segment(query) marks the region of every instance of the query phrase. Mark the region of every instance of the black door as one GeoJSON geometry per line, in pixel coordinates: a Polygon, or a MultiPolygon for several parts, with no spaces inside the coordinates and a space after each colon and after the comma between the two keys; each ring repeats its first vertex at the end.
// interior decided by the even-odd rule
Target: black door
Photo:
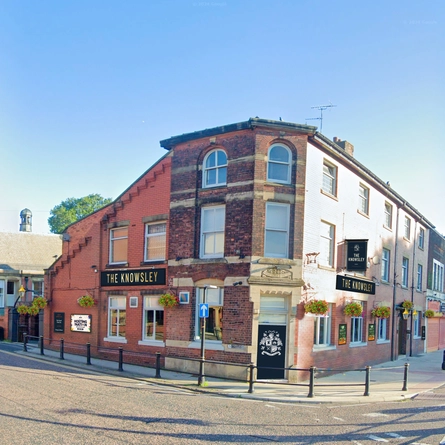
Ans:
{"type": "Polygon", "coordinates": [[[286,337],[286,326],[280,325],[259,325],[257,355],[257,379],[261,380],[278,379],[283,379],[285,375],[284,369],[285,365],[286,337]]]}

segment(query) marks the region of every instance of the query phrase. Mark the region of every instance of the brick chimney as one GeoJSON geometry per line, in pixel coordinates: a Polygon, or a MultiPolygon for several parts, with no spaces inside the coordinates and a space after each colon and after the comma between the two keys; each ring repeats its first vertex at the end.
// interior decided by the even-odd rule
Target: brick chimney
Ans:
{"type": "Polygon", "coordinates": [[[338,137],[334,137],[333,139],[334,143],[335,143],[344,150],[346,151],[346,153],[353,157],[354,155],[354,146],[350,143],[347,141],[343,141],[339,138],[338,137]]]}

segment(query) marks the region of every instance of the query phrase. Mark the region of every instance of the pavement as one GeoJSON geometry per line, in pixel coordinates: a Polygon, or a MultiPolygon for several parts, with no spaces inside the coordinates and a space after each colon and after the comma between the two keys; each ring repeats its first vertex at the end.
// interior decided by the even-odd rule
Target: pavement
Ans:
{"type": "Polygon", "coordinates": [[[37,345],[28,344],[28,351],[19,352],[37,359],[57,363],[95,373],[117,375],[129,378],[196,391],[232,397],[274,402],[295,403],[328,403],[339,404],[372,403],[386,401],[396,402],[407,401],[423,393],[429,393],[445,384],[445,370],[441,370],[444,356],[442,350],[409,357],[401,356],[396,360],[372,366],[370,370],[369,396],[365,394],[366,371],[348,371],[324,377],[322,372],[316,373],[313,397],[308,397],[309,389],[307,381],[299,385],[265,382],[255,382],[252,393],[249,393],[249,383],[205,376],[205,385],[198,386],[198,375],[161,369],[161,378],[155,378],[156,369],[123,363],[121,372],[117,362],[91,358],[91,365],[87,365],[86,357],[65,353],[63,361],[58,351],[45,350],[43,357],[37,345]],[[406,390],[403,390],[405,367],[406,362],[408,367],[406,390]]]}

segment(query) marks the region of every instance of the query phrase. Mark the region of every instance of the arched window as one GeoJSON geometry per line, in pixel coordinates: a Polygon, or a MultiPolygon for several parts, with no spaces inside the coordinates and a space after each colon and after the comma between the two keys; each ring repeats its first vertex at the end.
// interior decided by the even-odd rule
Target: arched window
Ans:
{"type": "Polygon", "coordinates": [[[268,156],[267,179],[269,181],[290,184],[290,176],[291,168],[290,170],[292,156],[290,151],[285,145],[276,144],[270,147],[268,156]]]}
{"type": "Polygon", "coordinates": [[[225,185],[227,182],[227,155],[222,149],[218,149],[211,152],[205,157],[203,165],[203,187],[211,187],[225,185]]]}

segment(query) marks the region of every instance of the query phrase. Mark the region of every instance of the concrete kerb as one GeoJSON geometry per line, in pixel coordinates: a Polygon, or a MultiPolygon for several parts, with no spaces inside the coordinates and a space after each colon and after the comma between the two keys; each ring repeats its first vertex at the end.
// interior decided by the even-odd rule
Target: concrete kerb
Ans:
{"type": "Polygon", "coordinates": [[[93,358],[91,365],[86,365],[86,357],[69,354],[64,354],[64,360],[60,360],[58,351],[45,350],[45,355],[40,355],[39,347],[29,346],[28,351],[20,353],[31,355],[35,358],[69,366],[96,373],[103,373],[131,378],[147,382],[175,387],[198,392],[223,396],[284,403],[344,403],[372,403],[380,401],[393,402],[400,402],[410,400],[420,393],[430,391],[445,384],[445,372],[442,368],[442,352],[438,351],[413,357],[402,356],[398,360],[375,365],[371,371],[370,395],[364,397],[364,371],[348,371],[324,377],[318,377],[313,398],[308,398],[308,390],[307,386],[285,385],[263,382],[255,382],[253,394],[248,392],[249,386],[248,382],[225,380],[206,376],[207,387],[198,387],[196,375],[165,370],[161,370],[161,378],[155,378],[155,369],[123,363],[123,371],[118,371],[118,363],[110,361],[93,358]],[[403,368],[405,363],[409,363],[408,384],[407,391],[402,391],[403,379],[403,368]]]}

